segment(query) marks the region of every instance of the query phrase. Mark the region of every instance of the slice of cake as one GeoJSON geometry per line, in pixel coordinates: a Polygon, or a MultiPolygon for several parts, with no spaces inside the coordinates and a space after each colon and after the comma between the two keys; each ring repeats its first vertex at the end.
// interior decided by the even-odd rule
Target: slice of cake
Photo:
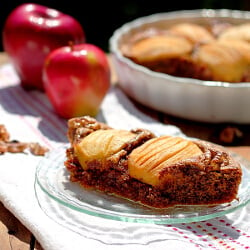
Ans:
{"type": "Polygon", "coordinates": [[[219,204],[229,202],[237,198],[238,190],[242,175],[242,171],[240,166],[229,154],[218,147],[206,142],[200,141],[192,141],[179,137],[165,136],[157,137],[148,130],[141,129],[137,129],[129,131],[113,129],[91,117],[81,117],[68,120],[68,137],[70,142],[70,146],[66,152],[67,158],[65,162],[66,167],[70,173],[70,181],[77,182],[85,188],[89,188],[125,198],[149,206],[159,208],[164,208],[176,205],[204,205],[219,204]]]}

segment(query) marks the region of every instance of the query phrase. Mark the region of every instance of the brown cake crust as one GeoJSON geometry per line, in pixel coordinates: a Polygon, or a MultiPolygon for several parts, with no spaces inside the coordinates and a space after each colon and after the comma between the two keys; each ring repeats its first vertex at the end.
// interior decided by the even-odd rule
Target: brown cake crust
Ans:
{"type": "Polygon", "coordinates": [[[68,133],[71,146],[66,152],[67,159],[64,164],[70,173],[70,181],[77,182],[85,188],[91,188],[111,194],[120,196],[127,199],[138,202],[148,206],[159,208],[164,208],[176,205],[207,205],[225,203],[237,198],[238,187],[241,181],[242,171],[240,165],[226,152],[221,148],[206,142],[200,141],[194,141],[201,150],[202,154],[176,163],[163,169],[160,173],[161,186],[153,186],[143,182],[131,176],[128,169],[128,157],[133,150],[143,144],[147,141],[156,137],[149,131],[141,129],[132,131],[138,136],[127,142],[121,150],[109,158],[105,163],[105,168],[103,168],[103,162],[97,159],[87,162],[87,169],[83,169],[74,151],[74,143],[79,142],[79,138],[82,138],[97,129],[112,129],[98,122],[91,118],[84,117],[70,120],[68,133]],[[168,178],[173,175],[176,178],[168,178]]]}

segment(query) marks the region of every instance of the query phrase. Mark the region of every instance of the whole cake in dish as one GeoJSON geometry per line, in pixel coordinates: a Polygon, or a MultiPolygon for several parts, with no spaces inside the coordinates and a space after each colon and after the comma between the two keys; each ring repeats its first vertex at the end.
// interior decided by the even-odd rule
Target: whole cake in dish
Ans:
{"type": "Polygon", "coordinates": [[[210,205],[230,202],[237,198],[238,189],[241,182],[242,172],[240,165],[226,152],[219,147],[203,141],[192,141],[180,137],[164,136],[157,137],[150,131],[143,129],[135,129],[130,131],[111,128],[105,124],[99,122],[93,118],[86,116],[85,117],[73,118],[68,121],[68,135],[70,146],[66,152],[67,158],[65,162],[65,166],[70,173],[70,181],[77,182],[84,188],[93,189],[134,201],[151,207],[160,208],[165,208],[176,205],[210,205]]]}
{"type": "Polygon", "coordinates": [[[231,25],[227,23],[215,23],[208,25],[204,25],[192,23],[178,23],[164,29],[153,29],[152,27],[134,34],[127,40],[126,44],[121,44],[121,53],[136,63],[155,71],[168,74],[179,77],[186,77],[204,80],[230,82],[234,83],[241,82],[250,82],[250,23],[238,25],[231,25]]]}

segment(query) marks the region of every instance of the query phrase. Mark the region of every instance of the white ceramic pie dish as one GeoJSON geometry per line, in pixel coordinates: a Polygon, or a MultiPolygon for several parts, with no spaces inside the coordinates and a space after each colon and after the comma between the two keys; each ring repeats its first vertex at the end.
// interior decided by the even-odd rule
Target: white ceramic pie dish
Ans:
{"type": "Polygon", "coordinates": [[[230,122],[244,124],[250,123],[250,83],[232,83],[213,81],[205,81],[194,79],[176,77],[162,73],[155,72],[137,64],[122,55],[120,45],[126,43],[131,35],[146,28],[158,25],[168,26],[178,22],[188,21],[201,23],[213,18],[229,21],[236,24],[250,21],[250,12],[245,11],[227,10],[214,10],[205,9],[201,10],[181,11],[156,14],[140,18],[125,24],[116,30],[110,39],[110,51],[113,65],[117,75],[119,85],[127,95],[146,106],[165,113],[182,118],[197,121],[214,123],[225,122],[230,122]]]}

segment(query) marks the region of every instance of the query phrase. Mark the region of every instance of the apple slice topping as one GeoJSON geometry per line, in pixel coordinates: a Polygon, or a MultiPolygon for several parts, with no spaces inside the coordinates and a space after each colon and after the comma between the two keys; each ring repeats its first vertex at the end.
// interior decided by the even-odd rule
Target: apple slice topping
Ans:
{"type": "Polygon", "coordinates": [[[193,142],[180,137],[161,136],[156,138],[151,139],[139,147],[132,151],[128,158],[128,167],[130,175],[135,178],[145,183],[149,184],[153,186],[158,186],[161,184],[160,177],[160,172],[164,169],[183,160],[202,154],[201,149],[193,142]]]}
{"type": "Polygon", "coordinates": [[[98,161],[102,162],[102,167],[104,167],[108,157],[112,156],[121,150],[128,144],[125,144],[136,136],[136,134],[125,130],[116,130],[111,129],[107,130],[98,130],[90,134],[84,138],[77,144],[74,147],[75,152],[81,165],[84,169],[88,169],[88,162],[98,161]]]}

